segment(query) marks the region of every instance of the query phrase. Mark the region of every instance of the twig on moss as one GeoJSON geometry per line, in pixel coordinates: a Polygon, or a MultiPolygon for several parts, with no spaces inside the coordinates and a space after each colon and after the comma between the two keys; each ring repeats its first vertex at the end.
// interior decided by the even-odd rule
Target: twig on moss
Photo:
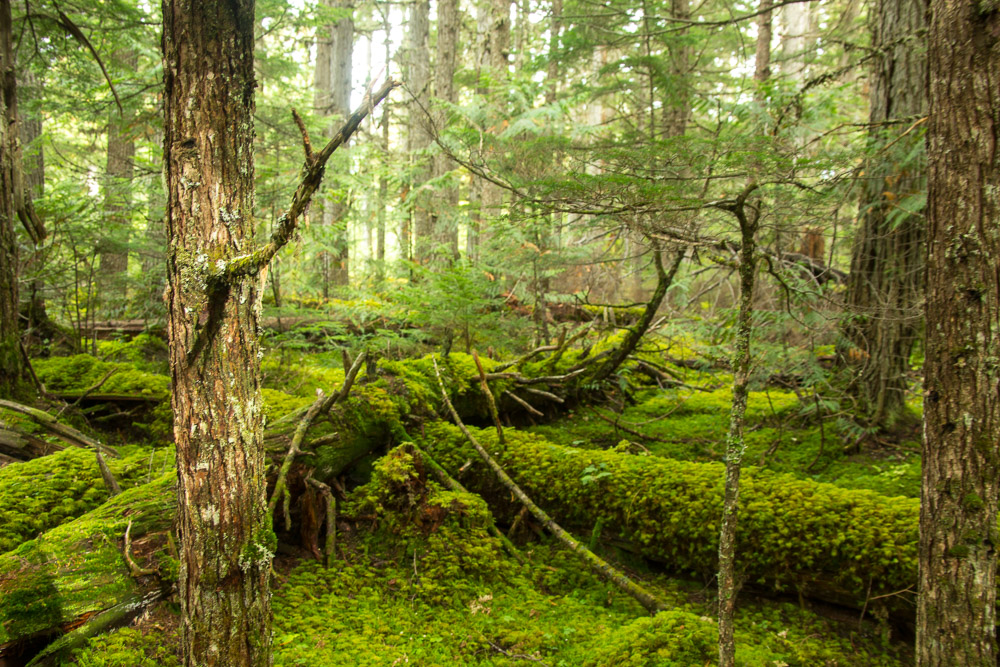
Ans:
{"type": "Polygon", "coordinates": [[[129,567],[131,574],[135,577],[152,575],[157,573],[156,568],[141,568],[133,559],[131,553],[131,543],[130,532],[133,520],[129,519],[124,538],[123,554],[129,567]]]}
{"type": "MultiPolygon", "coordinates": [[[[447,471],[426,452],[419,448],[416,443],[409,443],[436,475],[443,485],[455,492],[468,494],[469,492],[462,484],[449,475],[447,471]]],[[[488,531],[498,539],[507,551],[511,555],[521,563],[525,564],[526,560],[520,552],[507,536],[503,534],[495,524],[491,514],[489,518],[488,531]]]]}
{"type": "Polygon", "coordinates": [[[449,398],[435,359],[433,361],[436,375],[443,399],[456,424],[479,455],[493,471],[499,480],[532,514],[541,523],[565,546],[582,558],[591,570],[615,584],[635,599],[651,613],[656,613],[664,607],[654,596],[606,561],[592,552],[561,527],[524,492],[489,454],[471,433],[462,421],[449,398]]]}
{"type": "MultiPolygon", "coordinates": [[[[476,351],[472,350],[472,355],[478,371],[482,390],[486,398],[490,414],[495,426],[498,435],[498,439],[501,444],[505,444],[505,439],[502,427],[499,418],[499,414],[494,396],[488,385],[486,373],[476,351]]],[[[435,361],[435,369],[437,368],[435,361]]]]}
{"type": "Polygon", "coordinates": [[[530,413],[543,418],[545,415],[526,401],[509,390],[505,390],[503,393],[508,396],[530,413]]]}

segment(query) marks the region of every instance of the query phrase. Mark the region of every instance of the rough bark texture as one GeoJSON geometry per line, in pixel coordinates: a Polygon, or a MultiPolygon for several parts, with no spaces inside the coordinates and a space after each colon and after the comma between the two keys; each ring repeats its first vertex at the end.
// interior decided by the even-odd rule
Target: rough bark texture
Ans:
{"type": "Polygon", "coordinates": [[[740,296],[733,367],[734,372],[732,404],[726,446],[725,484],[719,544],[719,573],[718,577],[719,605],[719,645],[720,667],[733,667],[735,663],[734,616],[739,583],[736,568],[736,548],[742,459],[746,448],[743,434],[751,367],[750,345],[756,265],[755,247],[758,218],[756,211],[748,212],[745,206],[746,198],[755,187],[751,185],[739,199],[735,211],[740,224],[741,244],[739,269],[740,285],[740,296]]]}
{"type": "Polygon", "coordinates": [[[905,415],[905,396],[911,349],[920,332],[924,223],[916,205],[925,185],[922,133],[913,128],[914,121],[926,111],[925,76],[927,62],[920,35],[926,26],[924,3],[916,0],[878,0],[872,10],[873,47],[881,50],[873,62],[870,94],[871,156],[866,165],[859,208],[861,215],[852,251],[852,263],[846,298],[848,315],[842,330],[847,343],[841,355],[854,373],[849,391],[856,404],[852,409],[869,425],[891,427],[905,415]]]}
{"type": "Polygon", "coordinates": [[[174,424],[179,485],[177,527],[181,543],[180,572],[181,632],[186,666],[269,665],[271,661],[271,617],[268,579],[275,538],[267,520],[258,343],[261,276],[252,273],[221,282],[210,279],[218,265],[248,252],[253,242],[253,141],[254,135],[253,0],[206,1],[170,0],[164,4],[165,168],[168,192],[167,225],[169,243],[167,300],[174,424]]]}
{"type": "MultiPolygon", "coordinates": [[[[323,0],[323,6],[346,13],[344,17],[321,30],[317,46],[317,60],[315,74],[316,108],[319,115],[330,118],[326,136],[333,137],[350,113],[351,78],[354,36],[354,23],[351,14],[353,8],[350,0],[323,0]]],[[[325,250],[319,253],[323,279],[322,288],[324,297],[330,297],[332,287],[349,285],[349,239],[346,222],[347,206],[343,200],[331,200],[331,194],[326,194],[316,202],[318,215],[322,222],[322,229],[329,234],[332,250],[325,250]]]]}
{"type": "Polygon", "coordinates": [[[1000,485],[1000,364],[997,356],[1000,349],[1000,160],[996,149],[1000,139],[1000,4],[967,0],[936,0],[932,5],[928,55],[930,118],[928,133],[929,174],[923,482],[920,530],[920,577],[917,634],[917,665],[996,665],[995,623],[997,516],[1000,485]]]}
{"type": "Polygon", "coordinates": [[[15,72],[12,44],[12,29],[11,8],[9,0],[0,0],[0,76],[2,80],[2,98],[0,112],[0,396],[10,397],[18,393],[22,378],[23,361],[19,348],[18,315],[18,250],[14,227],[14,176],[18,139],[15,72]]]}
{"type": "MultiPolygon", "coordinates": [[[[104,190],[104,203],[105,237],[100,248],[100,269],[98,273],[98,285],[99,297],[105,306],[102,310],[108,317],[117,315],[127,297],[127,282],[128,244],[130,233],[130,217],[132,182],[134,168],[135,142],[129,134],[128,118],[115,107],[111,112],[107,128],[107,157],[104,190]]],[[[118,54],[119,66],[126,71],[134,71],[138,63],[138,56],[133,50],[118,54]]]]}

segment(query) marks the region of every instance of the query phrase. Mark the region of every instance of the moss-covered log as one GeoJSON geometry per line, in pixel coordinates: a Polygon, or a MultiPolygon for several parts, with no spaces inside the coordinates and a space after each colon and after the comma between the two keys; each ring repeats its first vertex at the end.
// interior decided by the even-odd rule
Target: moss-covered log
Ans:
{"type": "MultiPolygon", "coordinates": [[[[913,617],[912,592],[916,582],[916,560],[918,500],[884,497],[872,492],[849,490],[749,468],[743,481],[743,518],[739,527],[737,567],[747,585],[778,592],[797,592],[806,597],[869,610],[880,607],[902,617],[913,617]]],[[[506,430],[507,445],[498,444],[494,431],[485,428],[476,435],[526,492],[565,526],[584,533],[601,518],[605,540],[622,545],[677,572],[694,574],[708,580],[715,575],[723,490],[723,466],[562,447],[533,435],[506,430]]],[[[453,474],[465,464],[478,459],[457,428],[441,422],[427,427],[419,444],[453,474]]],[[[509,493],[502,490],[482,463],[469,465],[460,480],[474,491],[511,509],[509,493]]]]}
{"type": "MultiPolygon", "coordinates": [[[[50,456],[0,468],[0,554],[9,551],[39,534],[98,507],[109,498],[93,451],[76,448],[68,448],[50,456]]],[[[152,452],[126,450],[122,458],[108,460],[108,466],[124,489],[149,481],[173,469],[173,453],[168,448],[152,452]]]]}
{"type": "Polygon", "coordinates": [[[124,492],[93,511],[43,534],[0,557],[0,654],[22,640],[74,627],[97,613],[141,598],[172,577],[166,552],[166,531],[172,526],[176,501],[174,491],[174,473],[169,473],[154,481],[124,492]],[[164,579],[155,576],[133,579],[122,553],[124,532],[132,522],[133,549],[139,550],[141,545],[160,553],[147,553],[147,560],[159,561],[164,579]],[[157,548],[153,546],[157,534],[163,536],[157,548]]]}

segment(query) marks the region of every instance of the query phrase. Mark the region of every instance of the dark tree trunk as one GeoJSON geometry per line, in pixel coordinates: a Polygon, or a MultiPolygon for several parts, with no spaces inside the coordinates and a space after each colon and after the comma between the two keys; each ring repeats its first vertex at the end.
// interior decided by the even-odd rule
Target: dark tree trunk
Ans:
{"type": "Polygon", "coordinates": [[[268,579],[275,540],[266,509],[258,337],[261,275],[251,271],[218,281],[218,266],[253,249],[254,38],[254,0],[169,0],[164,3],[165,167],[167,188],[168,282],[167,308],[172,380],[172,401],[179,487],[177,526],[181,544],[180,573],[181,633],[186,666],[270,665],[271,661],[271,615],[268,579]]]}
{"type": "MultiPolygon", "coordinates": [[[[351,78],[354,37],[354,19],[349,15],[320,30],[317,48],[317,60],[315,74],[315,106],[320,116],[329,117],[330,122],[327,128],[327,136],[332,137],[350,113],[351,78]]],[[[334,288],[349,285],[350,248],[347,221],[348,205],[336,195],[332,201],[328,192],[317,200],[316,214],[322,220],[322,230],[329,235],[328,241],[333,248],[323,250],[320,255],[322,277],[323,297],[330,297],[334,288]]],[[[325,7],[348,12],[352,11],[351,0],[322,0],[325,7]]],[[[338,185],[335,181],[331,186],[336,189],[338,185]]]]}
{"type": "Polygon", "coordinates": [[[1000,497],[1000,318],[1000,159],[996,150],[1000,140],[1000,5],[969,0],[955,2],[933,1],[928,50],[930,119],[928,130],[929,184],[926,271],[926,346],[922,506],[920,523],[917,664],[923,666],[996,666],[995,614],[997,550],[997,514],[1000,497]]]}
{"type": "Polygon", "coordinates": [[[906,208],[913,209],[925,186],[922,134],[912,126],[926,111],[925,77],[926,55],[919,42],[926,24],[924,3],[913,0],[878,0],[872,10],[873,47],[880,50],[871,72],[870,119],[872,126],[868,160],[862,185],[860,222],[853,246],[846,301],[848,315],[843,327],[846,344],[840,354],[854,374],[849,386],[855,411],[868,426],[891,427],[905,415],[905,397],[911,350],[920,330],[920,301],[923,290],[921,245],[925,234],[921,211],[906,212],[906,208]]]}
{"type": "Polygon", "coordinates": [[[20,343],[18,321],[19,310],[18,291],[18,246],[14,228],[15,210],[14,202],[16,161],[19,157],[15,70],[12,43],[12,21],[10,0],[0,0],[0,84],[2,88],[2,98],[0,112],[0,396],[10,397],[20,393],[23,373],[23,363],[19,347],[20,343]]]}
{"type": "MultiPolygon", "coordinates": [[[[107,129],[107,158],[104,189],[104,203],[105,237],[100,252],[100,270],[98,274],[99,301],[105,306],[101,309],[107,317],[119,316],[127,298],[127,282],[128,246],[131,222],[130,218],[132,182],[134,168],[135,142],[129,134],[128,118],[115,107],[110,114],[107,129]]],[[[133,51],[126,51],[118,55],[118,66],[125,71],[134,71],[138,63],[137,54],[133,51]]]]}

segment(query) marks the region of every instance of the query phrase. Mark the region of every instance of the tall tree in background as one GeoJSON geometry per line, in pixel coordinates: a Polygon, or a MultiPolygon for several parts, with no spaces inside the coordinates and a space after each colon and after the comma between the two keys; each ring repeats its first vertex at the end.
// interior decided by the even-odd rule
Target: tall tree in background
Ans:
{"type": "Polygon", "coordinates": [[[997,513],[1000,500],[1000,367],[1000,159],[997,149],[1000,139],[1000,5],[969,0],[934,0],[931,4],[928,59],[930,120],[927,134],[929,172],[926,273],[926,341],[923,470],[920,526],[917,637],[917,665],[923,667],[954,665],[992,667],[997,663],[996,622],[997,513]]]}
{"type": "Polygon", "coordinates": [[[430,11],[430,0],[418,0],[411,6],[407,34],[407,44],[405,68],[407,86],[412,97],[409,107],[409,118],[407,138],[407,150],[411,162],[410,171],[409,196],[412,212],[410,229],[413,237],[412,244],[413,260],[422,263],[428,263],[433,245],[433,232],[429,198],[423,188],[431,172],[425,153],[432,140],[428,125],[427,111],[429,107],[431,78],[429,45],[430,11]]]}
{"type": "MultiPolygon", "coordinates": [[[[434,78],[434,95],[441,103],[454,104],[457,100],[458,92],[454,82],[459,42],[458,42],[461,17],[458,0],[437,0],[437,39],[434,78]]],[[[446,255],[455,259],[458,255],[458,227],[455,219],[458,200],[458,190],[450,185],[444,185],[441,193],[433,198],[431,227],[435,248],[446,248],[446,255]]],[[[446,175],[453,168],[450,159],[439,151],[433,156],[432,175],[436,180],[446,175]]],[[[443,127],[447,112],[437,112],[434,124],[439,128],[443,127]]]]}
{"type": "Polygon", "coordinates": [[[850,384],[850,394],[856,403],[855,412],[870,425],[893,427],[904,415],[910,353],[919,333],[924,227],[921,208],[925,183],[922,134],[914,128],[926,109],[925,79],[926,54],[921,41],[926,24],[924,3],[917,0],[878,0],[872,8],[871,19],[874,56],[870,84],[870,157],[865,166],[860,207],[860,218],[854,241],[846,301],[848,312],[842,331],[848,344],[841,352],[849,368],[857,370],[850,384]]]}
{"type": "MultiPolygon", "coordinates": [[[[350,113],[350,101],[354,38],[353,6],[351,0],[322,0],[322,6],[336,12],[340,19],[322,29],[317,45],[317,59],[315,72],[316,108],[319,115],[330,119],[327,129],[327,136],[332,136],[350,113]]],[[[325,249],[321,255],[323,297],[329,297],[333,286],[345,286],[349,284],[349,273],[350,251],[346,215],[348,208],[344,202],[326,197],[317,202],[317,215],[321,221],[323,231],[332,237],[333,253],[325,249]]]]}
{"type": "Polygon", "coordinates": [[[18,323],[19,310],[18,293],[18,249],[14,226],[15,209],[14,202],[15,173],[19,142],[17,119],[16,82],[12,41],[12,21],[10,0],[0,0],[0,96],[0,197],[0,396],[8,397],[17,393],[23,372],[18,323]]]}
{"type": "Polygon", "coordinates": [[[172,403],[178,474],[178,534],[181,542],[180,575],[181,632],[185,665],[269,665],[271,653],[271,616],[268,580],[275,541],[266,509],[258,339],[261,277],[251,274],[230,279],[218,278],[217,267],[248,252],[253,239],[254,171],[254,0],[170,0],[164,4],[165,171],[168,193],[166,216],[168,235],[168,324],[172,381],[172,403]]]}
{"type": "MultiPolygon", "coordinates": [[[[107,305],[114,303],[119,309],[125,304],[127,293],[128,240],[131,234],[131,207],[135,150],[135,142],[130,133],[129,120],[124,111],[116,108],[110,112],[107,127],[107,157],[104,188],[104,208],[106,237],[100,249],[100,270],[98,274],[98,290],[106,314],[113,314],[107,305]]],[[[119,68],[126,71],[134,71],[138,64],[137,54],[132,49],[124,49],[117,54],[115,59],[119,68]]]]}

